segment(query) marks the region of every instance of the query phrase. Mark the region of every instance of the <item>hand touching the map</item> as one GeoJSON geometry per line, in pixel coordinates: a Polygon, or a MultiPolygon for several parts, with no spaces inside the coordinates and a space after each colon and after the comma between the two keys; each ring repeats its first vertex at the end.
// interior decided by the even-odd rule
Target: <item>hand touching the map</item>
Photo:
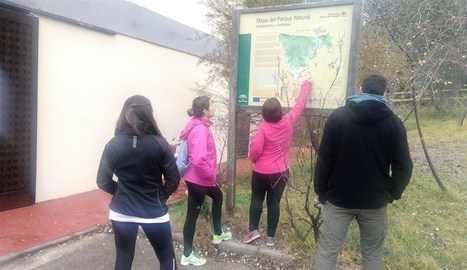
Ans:
{"type": "Polygon", "coordinates": [[[303,82],[301,87],[301,91],[305,91],[304,90],[308,91],[310,90],[312,85],[311,81],[307,80],[306,80],[304,81],[303,82]]]}

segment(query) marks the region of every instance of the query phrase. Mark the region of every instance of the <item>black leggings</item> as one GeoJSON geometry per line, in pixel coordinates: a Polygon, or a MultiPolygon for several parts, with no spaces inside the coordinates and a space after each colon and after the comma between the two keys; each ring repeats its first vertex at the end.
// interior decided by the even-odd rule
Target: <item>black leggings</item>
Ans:
{"type": "Polygon", "coordinates": [[[170,222],[160,223],[152,223],[148,224],[128,222],[120,222],[112,220],[111,221],[114,233],[116,250],[116,255],[115,270],[131,270],[131,266],[133,261],[138,230],[138,226],[141,226],[154,250],[157,257],[160,263],[160,270],[176,270],[177,266],[175,261],[176,259],[174,251],[170,222]]]}
{"type": "Polygon", "coordinates": [[[214,232],[217,236],[222,233],[221,224],[221,214],[222,210],[223,194],[219,187],[217,186],[212,187],[202,186],[186,181],[186,184],[188,188],[188,193],[187,212],[183,230],[184,246],[184,255],[189,256],[193,249],[193,242],[196,226],[196,222],[198,217],[206,195],[212,198],[212,216],[214,232]]]}
{"type": "Polygon", "coordinates": [[[288,170],[284,172],[272,174],[261,174],[254,171],[252,173],[252,177],[251,188],[252,190],[249,217],[249,231],[258,230],[260,220],[263,208],[263,203],[266,193],[267,195],[267,236],[274,237],[279,219],[280,215],[280,203],[283,192],[289,178],[289,172],[288,170]]]}

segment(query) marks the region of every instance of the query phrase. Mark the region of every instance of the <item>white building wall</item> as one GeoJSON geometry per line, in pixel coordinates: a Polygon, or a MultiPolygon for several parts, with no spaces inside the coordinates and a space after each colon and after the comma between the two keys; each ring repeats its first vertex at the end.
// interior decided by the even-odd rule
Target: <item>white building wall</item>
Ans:
{"type": "Polygon", "coordinates": [[[203,83],[208,70],[204,66],[197,66],[198,58],[194,56],[169,49],[121,35],[114,36],[44,17],[39,17],[38,112],[36,196],[36,202],[59,198],[96,189],[95,179],[101,154],[105,144],[113,135],[115,123],[125,100],[130,96],[140,94],[149,98],[152,102],[155,117],[163,134],[170,144],[175,144],[182,128],[189,119],[185,112],[196,95],[191,89],[198,83],[203,83]]]}

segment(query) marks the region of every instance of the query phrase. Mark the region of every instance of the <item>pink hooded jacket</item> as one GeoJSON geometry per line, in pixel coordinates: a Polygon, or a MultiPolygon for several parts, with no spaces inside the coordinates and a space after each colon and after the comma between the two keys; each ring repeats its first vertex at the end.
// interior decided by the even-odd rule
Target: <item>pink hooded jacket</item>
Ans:
{"type": "Polygon", "coordinates": [[[311,82],[306,81],[302,84],[300,93],[296,104],[288,113],[284,115],[280,121],[274,123],[263,120],[259,126],[257,131],[250,145],[250,150],[249,157],[253,164],[253,171],[264,174],[271,174],[286,171],[289,167],[288,163],[289,157],[289,150],[292,141],[294,125],[298,122],[303,111],[311,88],[311,82]]]}
{"type": "Polygon", "coordinates": [[[193,183],[203,186],[216,186],[217,160],[217,156],[215,143],[213,135],[209,129],[212,124],[212,122],[206,119],[193,117],[186,125],[181,133],[179,139],[187,141],[188,149],[188,156],[189,166],[183,178],[187,181],[193,183]]]}

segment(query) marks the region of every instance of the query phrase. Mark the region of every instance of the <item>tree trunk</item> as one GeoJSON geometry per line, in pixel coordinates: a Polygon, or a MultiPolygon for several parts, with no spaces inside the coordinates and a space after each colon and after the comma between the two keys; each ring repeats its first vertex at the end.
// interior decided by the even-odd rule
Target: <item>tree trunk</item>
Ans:
{"type": "Polygon", "coordinates": [[[419,134],[419,135],[424,153],[429,166],[435,179],[439,186],[443,191],[447,191],[447,189],[442,182],[437,173],[436,169],[435,169],[430,156],[428,152],[427,146],[426,146],[419,119],[418,110],[418,102],[419,101],[415,100],[414,109],[414,114],[416,119],[416,123],[419,134]]]}
{"type": "Polygon", "coordinates": [[[467,110],[465,111],[460,123],[460,126],[463,126],[464,121],[467,115],[467,110]]]}

